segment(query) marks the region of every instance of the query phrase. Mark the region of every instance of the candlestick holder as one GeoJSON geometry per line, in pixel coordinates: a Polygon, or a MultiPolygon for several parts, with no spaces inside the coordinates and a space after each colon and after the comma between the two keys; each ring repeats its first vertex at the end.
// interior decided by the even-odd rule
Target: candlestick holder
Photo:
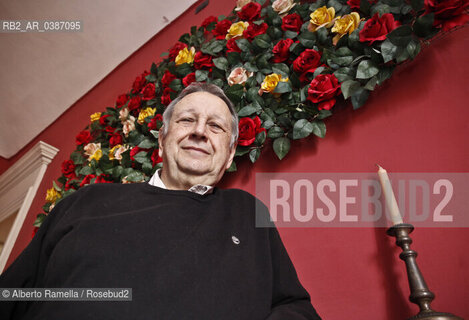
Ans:
{"type": "Polygon", "coordinates": [[[409,320],[463,320],[463,319],[449,313],[437,312],[431,309],[430,305],[435,296],[428,288],[423,276],[416,262],[417,252],[410,249],[410,247],[412,240],[409,235],[414,229],[413,225],[402,223],[392,226],[387,230],[387,234],[396,238],[396,244],[404,250],[399,254],[400,259],[405,262],[406,266],[410,290],[409,300],[413,303],[418,305],[420,309],[418,314],[408,319],[409,320]]]}

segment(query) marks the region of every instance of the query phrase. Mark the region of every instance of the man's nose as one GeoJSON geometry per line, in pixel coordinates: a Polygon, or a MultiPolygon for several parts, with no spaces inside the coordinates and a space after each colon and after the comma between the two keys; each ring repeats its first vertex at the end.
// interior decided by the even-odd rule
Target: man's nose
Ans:
{"type": "Polygon", "coordinates": [[[194,125],[192,133],[192,135],[201,138],[206,138],[206,125],[205,121],[197,121],[194,125]]]}

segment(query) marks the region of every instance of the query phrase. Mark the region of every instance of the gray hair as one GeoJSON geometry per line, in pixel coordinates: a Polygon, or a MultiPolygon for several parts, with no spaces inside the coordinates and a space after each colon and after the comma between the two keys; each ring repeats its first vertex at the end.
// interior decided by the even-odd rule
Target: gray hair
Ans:
{"type": "Polygon", "coordinates": [[[200,82],[193,82],[183,90],[181,92],[166,108],[163,114],[163,135],[167,134],[169,123],[173,113],[175,105],[180,101],[186,96],[192,93],[199,92],[206,92],[218,97],[224,101],[228,108],[231,114],[231,135],[230,148],[233,147],[238,138],[239,133],[238,126],[238,116],[233,104],[230,100],[225,94],[222,89],[217,86],[213,84],[206,83],[200,82]]]}

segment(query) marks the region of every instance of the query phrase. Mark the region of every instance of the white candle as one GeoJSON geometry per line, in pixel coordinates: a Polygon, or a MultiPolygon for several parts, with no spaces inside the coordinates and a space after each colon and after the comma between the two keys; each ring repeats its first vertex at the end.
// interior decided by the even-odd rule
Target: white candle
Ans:
{"type": "Polygon", "coordinates": [[[403,223],[402,217],[400,213],[396,199],[394,195],[390,181],[388,176],[387,171],[378,165],[379,171],[378,169],[378,174],[383,194],[385,201],[387,209],[388,208],[393,225],[399,224],[403,223]]]}

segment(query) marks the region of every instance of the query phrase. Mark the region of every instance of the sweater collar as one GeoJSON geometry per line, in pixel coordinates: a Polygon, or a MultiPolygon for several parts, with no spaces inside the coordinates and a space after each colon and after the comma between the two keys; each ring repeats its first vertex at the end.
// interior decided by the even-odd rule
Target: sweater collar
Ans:
{"type": "MultiPolygon", "coordinates": [[[[203,185],[201,184],[197,184],[188,189],[188,191],[193,192],[197,194],[203,195],[212,193],[213,191],[213,187],[211,186],[203,185]]],[[[154,174],[150,180],[149,183],[150,185],[158,187],[163,189],[167,189],[167,188],[161,179],[160,175],[161,173],[159,168],[154,174]]]]}

